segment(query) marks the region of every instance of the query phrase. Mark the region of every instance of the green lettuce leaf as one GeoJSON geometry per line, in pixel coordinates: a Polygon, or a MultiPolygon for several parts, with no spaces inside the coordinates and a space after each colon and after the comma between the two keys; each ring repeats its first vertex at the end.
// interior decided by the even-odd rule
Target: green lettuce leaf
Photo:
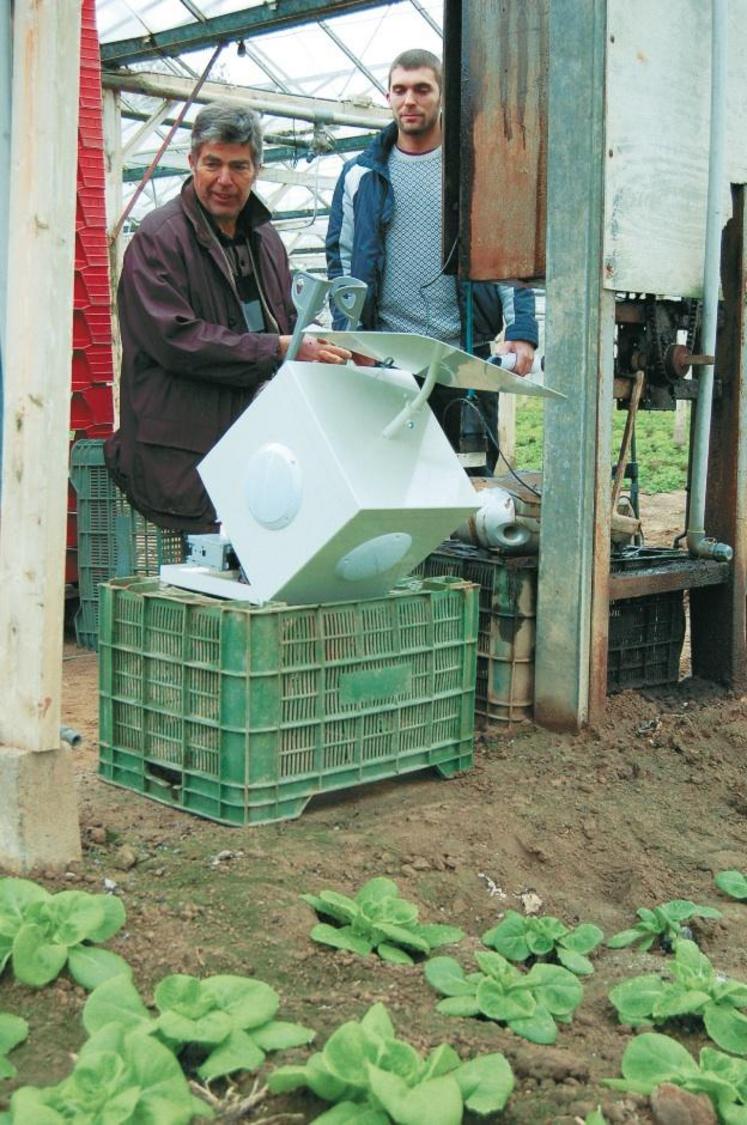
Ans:
{"type": "Polygon", "coordinates": [[[64,967],[68,956],[68,946],[49,942],[45,929],[41,925],[33,923],[23,923],[19,928],[13,941],[12,962],[14,974],[17,980],[32,987],[41,987],[56,978],[64,967]]]}
{"type": "Polygon", "coordinates": [[[479,1057],[461,1064],[453,1073],[462,1095],[465,1108],[472,1112],[483,1116],[499,1112],[504,1108],[514,1087],[514,1078],[510,1065],[502,1054],[496,1053],[479,1057]]]}
{"type": "Polygon", "coordinates": [[[133,971],[127,961],[119,955],[110,950],[84,945],[70,947],[68,954],[68,968],[73,979],[87,991],[91,991],[104,982],[121,976],[130,977],[133,971]]]}

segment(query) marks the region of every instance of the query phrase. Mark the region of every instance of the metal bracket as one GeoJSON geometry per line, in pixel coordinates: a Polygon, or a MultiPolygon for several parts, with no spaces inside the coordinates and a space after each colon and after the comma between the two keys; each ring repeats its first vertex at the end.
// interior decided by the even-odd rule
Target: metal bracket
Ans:
{"type": "Polygon", "coordinates": [[[301,346],[305,330],[320,314],[329,294],[337,307],[346,317],[348,331],[356,326],[366,297],[367,285],[357,279],[346,276],[337,277],[331,281],[317,277],[304,271],[297,271],[293,277],[291,294],[297,313],[297,319],[285,359],[290,362],[295,359],[301,346]]]}
{"type": "Polygon", "coordinates": [[[347,276],[340,276],[331,281],[329,289],[331,298],[337,308],[348,319],[344,330],[351,331],[358,327],[368,288],[367,284],[355,278],[347,276]]]}
{"type": "Polygon", "coordinates": [[[382,431],[382,436],[386,439],[391,439],[426,406],[429,397],[437,381],[438,370],[442,359],[438,356],[431,361],[421,389],[415,397],[406,403],[402,409],[382,431]]]}
{"type": "Polygon", "coordinates": [[[289,346],[285,358],[288,362],[294,360],[301,346],[305,330],[308,326],[320,313],[330,287],[330,282],[312,275],[303,271],[299,271],[293,276],[291,293],[293,302],[297,312],[297,319],[289,346]]]}

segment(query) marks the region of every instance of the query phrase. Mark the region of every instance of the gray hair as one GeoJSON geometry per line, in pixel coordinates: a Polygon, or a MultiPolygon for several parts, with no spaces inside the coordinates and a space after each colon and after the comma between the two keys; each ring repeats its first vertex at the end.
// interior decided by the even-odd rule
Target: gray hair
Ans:
{"type": "Polygon", "coordinates": [[[253,110],[225,101],[215,101],[204,106],[196,116],[193,124],[191,138],[191,152],[195,157],[204,143],[248,144],[252,151],[254,163],[259,166],[262,160],[263,140],[259,117],[253,110]]]}

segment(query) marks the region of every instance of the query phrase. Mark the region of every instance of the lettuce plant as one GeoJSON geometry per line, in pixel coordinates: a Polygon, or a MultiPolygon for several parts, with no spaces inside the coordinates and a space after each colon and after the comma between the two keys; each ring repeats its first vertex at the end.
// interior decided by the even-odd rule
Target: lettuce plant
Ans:
{"type": "Polygon", "coordinates": [[[13,1048],[26,1039],[28,1032],[28,1023],[20,1017],[9,1013],[0,1013],[0,1080],[14,1077],[17,1073],[15,1068],[6,1057],[13,1048]]]}
{"type": "Polygon", "coordinates": [[[671,1083],[695,1094],[705,1093],[710,1099],[723,1125],[744,1125],[747,1121],[747,1062],[708,1047],[702,1047],[697,1063],[681,1044],[667,1036],[656,1033],[645,1033],[635,1037],[627,1046],[621,1061],[622,1079],[606,1079],[605,1086],[647,1095],[663,1082],[671,1083]]]}
{"type": "Polygon", "coordinates": [[[328,890],[322,891],[319,896],[305,894],[300,897],[321,916],[332,919],[335,925],[323,922],[312,927],[310,936],[315,941],[366,956],[374,950],[384,961],[401,964],[413,964],[416,955],[428,956],[435,948],[461,940],[464,936],[463,931],[451,925],[418,923],[418,906],[400,898],[396,884],[388,878],[378,877],[368,881],[353,898],[328,890]]]}
{"type": "Polygon", "coordinates": [[[91,1035],[111,1025],[138,1030],[160,1039],[178,1055],[188,1048],[190,1057],[203,1057],[195,1072],[206,1081],[241,1070],[255,1071],[263,1064],[266,1052],[304,1045],[312,1040],[315,1032],[299,1025],[273,1018],[279,1006],[279,996],[270,986],[259,980],[225,975],[210,977],[202,981],[189,975],[175,974],[163,979],[155,989],[155,1003],[159,1013],[157,1017],[151,1015],[131,981],[124,976],[107,981],[92,992],[83,1010],[83,1024],[91,1035]]]}
{"type": "Polygon", "coordinates": [[[668,971],[673,979],[667,980],[658,974],[647,974],[627,980],[611,990],[609,998],[617,1010],[621,1022],[634,1027],[649,1022],[660,1024],[677,1017],[695,1017],[701,1019],[710,1038],[720,1047],[735,1054],[747,1055],[747,1016],[738,1009],[747,1008],[747,985],[727,978],[716,972],[710,961],[692,941],[680,940],[676,946],[674,960],[668,963],[668,971]]]}
{"type": "Polygon", "coordinates": [[[0,1114],[0,1125],[63,1125],[72,1121],[79,1125],[126,1125],[130,1123],[156,1122],[160,1125],[188,1125],[195,1117],[210,1118],[213,1114],[206,1104],[192,1095],[186,1078],[173,1054],[168,1048],[141,1031],[111,1024],[88,1040],[81,1049],[72,1072],[57,1085],[42,1088],[22,1087],[13,1093],[8,1112],[0,1114]]]}
{"type": "Polygon", "coordinates": [[[315,1119],[317,1125],[418,1125],[460,1125],[465,1111],[481,1115],[495,1114],[504,1107],[513,1089],[513,1074],[504,1056],[498,1052],[462,1063],[454,1050],[446,1043],[436,1047],[424,1058],[407,1042],[397,1038],[385,1005],[377,1002],[360,1020],[347,1022],[335,1030],[321,1051],[313,1054],[305,1065],[280,1067],[269,1076],[268,1087],[272,1092],[282,1093],[308,1086],[322,1100],[335,1103],[334,1107],[315,1119]]]}
{"type": "Polygon", "coordinates": [[[715,877],[715,884],[720,890],[734,898],[740,900],[747,900],[747,875],[736,869],[720,871],[715,877]]]}
{"type": "Polygon", "coordinates": [[[713,907],[700,906],[688,900],[673,900],[651,909],[639,908],[636,913],[640,919],[633,927],[619,932],[608,939],[607,946],[611,948],[621,948],[637,943],[640,951],[648,951],[658,940],[659,946],[670,952],[679,938],[690,936],[687,932],[683,932],[683,923],[695,917],[706,919],[719,919],[722,913],[713,907]]]}
{"type": "Polygon", "coordinates": [[[511,961],[524,962],[530,959],[540,959],[558,962],[577,975],[586,975],[593,972],[593,965],[586,955],[598,946],[603,939],[603,930],[589,922],[573,928],[566,927],[558,918],[550,916],[524,916],[513,910],[508,910],[499,924],[482,935],[482,942],[511,961]]]}
{"type": "Polygon", "coordinates": [[[466,1017],[485,1017],[505,1024],[519,1036],[539,1044],[552,1044],[557,1040],[557,1021],[569,1023],[583,996],[582,985],[574,974],[564,967],[537,962],[528,972],[522,972],[497,952],[476,952],[475,957],[481,971],[465,974],[460,964],[451,957],[435,957],[425,964],[425,976],[431,986],[446,997],[437,1004],[437,1010],[445,1014],[466,1017]]]}
{"type": "Polygon", "coordinates": [[[89,990],[108,978],[131,972],[127,962],[117,954],[94,946],[107,940],[121,928],[126,917],[122,901],[114,896],[76,891],[67,891],[51,894],[38,884],[22,879],[9,877],[0,879],[0,973],[10,960],[16,980],[33,987],[40,987],[55,979],[66,966],[77,983],[89,990]]]}

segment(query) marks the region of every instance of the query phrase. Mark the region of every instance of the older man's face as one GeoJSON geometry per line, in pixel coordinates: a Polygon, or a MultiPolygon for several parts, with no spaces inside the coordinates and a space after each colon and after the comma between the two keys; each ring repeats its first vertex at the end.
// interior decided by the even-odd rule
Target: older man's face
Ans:
{"type": "Polygon", "coordinates": [[[189,161],[193,174],[194,188],[200,202],[222,230],[231,237],[235,234],[236,221],[247,201],[256,178],[258,170],[249,144],[232,144],[216,142],[205,142],[195,155],[190,153],[189,161]]]}

